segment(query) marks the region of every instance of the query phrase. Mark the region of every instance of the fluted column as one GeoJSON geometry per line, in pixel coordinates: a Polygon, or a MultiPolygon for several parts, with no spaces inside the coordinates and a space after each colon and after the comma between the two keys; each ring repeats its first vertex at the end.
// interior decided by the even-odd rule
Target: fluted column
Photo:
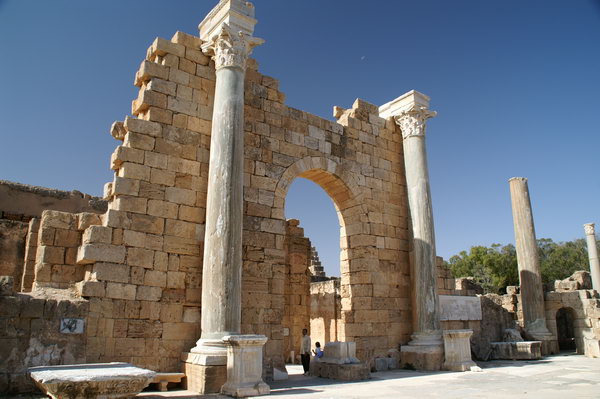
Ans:
{"type": "Polygon", "coordinates": [[[600,291],[600,261],[598,257],[597,246],[595,232],[595,223],[589,223],[584,225],[584,229],[586,236],[590,266],[590,271],[592,278],[593,289],[600,291]]]}
{"type": "Polygon", "coordinates": [[[526,178],[514,177],[509,180],[514,226],[519,275],[521,302],[525,330],[536,339],[542,340],[542,354],[554,353],[558,348],[554,348],[556,341],[552,334],[547,328],[544,303],[544,295],[540,271],[538,250],[528,186],[526,178]],[[551,343],[544,341],[552,341],[551,343]]]}
{"type": "Polygon", "coordinates": [[[255,22],[251,3],[238,0],[222,0],[200,26],[201,38],[205,41],[202,46],[204,52],[212,56],[216,70],[216,81],[211,136],[203,264],[201,327],[201,337],[191,352],[201,354],[200,364],[213,365],[225,365],[227,352],[222,337],[240,334],[241,314],[242,232],[243,207],[244,113],[244,84],[246,61],[253,47],[263,42],[250,36],[255,22]],[[240,9],[246,13],[240,15],[240,9]],[[237,21],[241,26],[233,25],[237,21]]]}

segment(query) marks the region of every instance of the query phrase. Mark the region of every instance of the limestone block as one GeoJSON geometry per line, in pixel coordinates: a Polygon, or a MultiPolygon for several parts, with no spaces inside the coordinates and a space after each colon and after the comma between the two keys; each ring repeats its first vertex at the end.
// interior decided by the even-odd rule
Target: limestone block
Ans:
{"type": "Polygon", "coordinates": [[[132,247],[144,248],[146,241],[146,233],[129,230],[124,230],[122,241],[124,245],[132,247]]]}
{"type": "Polygon", "coordinates": [[[149,136],[132,132],[128,132],[125,136],[124,143],[124,147],[142,150],[153,150],[155,143],[155,139],[149,136]]]}
{"type": "Polygon", "coordinates": [[[167,124],[172,124],[173,114],[171,111],[155,107],[150,107],[144,116],[144,119],[148,120],[162,123],[167,124]]]}
{"type": "Polygon", "coordinates": [[[440,321],[453,320],[482,320],[481,300],[477,297],[461,296],[439,295],[440,321]]]}
{"type": "Polygon", "coordinates": [[[123,162],[120,167],[118,171],[118,176],[125,178],[141,180],[148,181],[150,180],[150,167],[130,162],[123,162]]]}
{"type": "Polygon", "coordinates": [[[144,278],[144,285],[154,287],[166,287],[167,283],[167,276],[166,272],[162,272],[153,270],[146,270],[144,278]]]}
{"type": "Polygon", "coordinates": [[[192,190],[188,190],[180,188],[174,187],[167,187],[165,191],[165,199],[170,202],[180,204],[191,206],[195,205],[196,199],[196,193],[192,190]]]}
{"type": "Polygon", "coordinates": [[[157,77],[164,80],[167,80],[169,75],[169,68],[153,62],[145,60],[141,64],[139,69],[136,74],[135,83],[136,86],[142,86],[143,83],[149,81],[152,77],[157,77]]]}
{"type": "Polygon", "coordinates": [[[119,283],[107,282],[106,285],[106,297],[116,299],[135,300],[136,296],[136,286],[131,284],[123,284],[119,283]]]}
{"type": "Polygon", "coordinates": [[[120,211],[109,209],[104,217],[104,224],[109,227],[119,228],[126,229],[130,228],[131,224],[131,220],[128,213],[120,211]]]}
{"type": "Polygon", "coordinates": [[[139,266],[148,269],[152,269],[153,263],[154,251],[142,248],[131,247],[127,249],[127,264],[131,266],[139,266]]]}
{"type": "Polygon", "coordinates": [[[42,245],[37,247],[37,257],[39,262],[47,263],[52,264],[64,264],[65,248],[61,247],[45,246],[42,245]]]}
{"type": "MultiPolygon", "coordinates": [[[[140,286],[137,288],[136,299],[138,300],[156,302],[160,300],[162,296],[162,290],[160,287],[140,286]]],[[[150,315],[154,313],[153,312],[149,304],[144,306],[148,306],[148,316],[150,319],[150,315]]],[[[160,310],[157,307],[154,311],[156,315],[155,319],[158,319],[160,310]]]]}
{"type": "Polygon", "coordinates": [[[83,244],[103,243],[107,244],[111,244],[112,240],[112,228],[98,225],[92,225],[85,230],[82,237],[83,244]]]}
{"type": "Polygon", "coordinates": [[[442,367],[444,356],[444,351],[443,346],[423,345],[425,346],[413,345],[403,345],[401,348],[401,361],[402,367],[412,367],[418,370],[439,371],[442,367]]]}
{"type": "Polygon", "coordinates": [[[124,128],[123,122],[121,121],[114,121],[112,125],[110,131],[111,135],[116,139],[122,141],[123,141],[126,131],[124,128]]]}
{"type": "Polygon", "coordinates": [[[98,262],[123,263],[125,259],[125,247],[108,244],[98,243],[96,244],[85,244],[79,247],[77,255],[77,263],[82,264],[98,262]]]}
{"type": "Polygon", "coordinates": [[[77,219],[76,214],[69,213],[50,210],[43,210],[42,215],[41,228],[47,227],[64,229],[69,230],[73,230],[77,228],[77,219]]]}
{"type": "Polygon", "coordinates": [[[101,225],[102,223],[100,215],[92,213],[87,212],[84,212],[77,214],[78,224],[77,230],[82,231],[93,225],[101,225]]]}
{"type": "Polygon", "coordinates": [[[53,398],[126,398],[133,397],[151,382],[156,372],[136,367],[128,363],[104,363],[102,364],[88,364],[61,366],[49,366],[28,368],[28,373],[43,392],[53,398]]]}
{"type": "Polygon", "coordinates": [[[106,285],[104,282],[94,281],[81,281],[76,285],[78,294],[83,297],[101,297],[105,296],[106,292],[106,285]]]}
{"type": "Polygon", "coordinates": [[[371,378],[368,364],[363,363],[347,364],[337,364],[325,363],[321,361],[311,361],[309,375],[345,381],[353,381],[370,379],[371,378]]]}
{"type": "Polygon", "coordinates": [[[129,283],[129,274],[130,270],[129,266],[125,265],[118,264],[112,263],[103,263],[99,262],[94,264],[93,271],[91,276],[93,280],[102,281],[106,281],[124,283],[129,283]]]}
{"type": "Polygon", "coordinates": [[[144,159],[144,151],[134,148],[127,146],[118,146],[113,152],[111,156],[111,170],[118,170],[124,162],[131,162],[135,163],[142,164],[144,159]]]}
{"type": "Polygon", "coordinates": [[[144,232],[152,234],[162,234],[164,230],[164,220],[165,219],[149,215],[135,214],[131,214],[131,229],[137,231],[144,232]]]}
{"type": "Polygon", "coordinates": [[[542,345],[541,341],[522,341],[520,342],[492,342],[490,343],[492,351],[490,359],[507,360],[531,360],[540,359],[542,356],[542,345]]]}
{"type": "MultiPolygon", "coordinates": [[[[124,122],[124,126],[128,132],[133,132],[154,137],[160,137],[162,133],[162,128],[160,124],[153,122],[135,118],[127,117],[124,122]]],[[[165,84],[170,84],[169,82],[165,82],[165,84]]],[[[164,82],[163,80],[158,82],[164,82]]]]}
{"type": "MultiPolygon", "coordinates": [[[[171,82],[157,78],[153,78],[146,86],[148,90],[159,92],[168,95],[172,96],[176,95],[177,89],[177,83],[171,82]]],[[[160,134],[156,136],[158,137],[160,135],[160,134]]]]}

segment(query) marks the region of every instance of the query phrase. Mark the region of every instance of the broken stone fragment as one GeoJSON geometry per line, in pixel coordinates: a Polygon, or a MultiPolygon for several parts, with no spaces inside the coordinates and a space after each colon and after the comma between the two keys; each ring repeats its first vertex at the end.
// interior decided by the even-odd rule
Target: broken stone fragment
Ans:
{"type": "Polygon", "coordinates": [[[12,296],[14,293],[14,280],[12,276],[0,276],[0,296],[12,296]]]}
{"type": "Polygon", "coordinates": [[[118,140],[123,141],[127,132],[122,121],[116,121],[112,124],[110,132],[113,137],[118,140]]]}

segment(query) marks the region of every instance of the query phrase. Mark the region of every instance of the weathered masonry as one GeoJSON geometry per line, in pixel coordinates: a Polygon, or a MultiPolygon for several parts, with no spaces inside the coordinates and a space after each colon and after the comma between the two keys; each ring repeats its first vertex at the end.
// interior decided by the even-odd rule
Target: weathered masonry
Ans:
{"type": "Polygon", "coordinates": [[[132,103],[131,116],[114,123],[109,131],[118,144],[110,159],[115,178],[104,187],[107,210],[45,208],[34,227],[30,224],[23,255],[25,267],[10,269],[17,290],[12,292],[9,278],[1,280],[0,308],[0,392],[33,390],[26,374],[27,367],[56,364],[123,361],[161,372],[186,371],[190,387],[200,392],[214,391],[225,382],[224,335],[257,334],[268,337],[263,354],[267,375],[275,368],[283,369],[291,351],[298,349],[299,332],[310,323],[310,244],[295,221],[287,221],[284,213],[285,197],[293,180],[302,176],[320,185],[335,203],[340,224],[341,280],[320,293],[339,292],[328,299],[327,318],[322,321],[323,340],[356,341],[358,358],[367,363],[401,348],[402,361],[423,369],[439,369],[444,359],[442,327],[479,328],[479,318],[441,319],[437,294],[475,295],[473,291],[456,287],[454,279],[437,277],[432,208],[426,159],[425,132],[427,118],[433,117],[427,96],[413,90],[380,107],[358,99],[349,110],[334,106],[334,122],[287,106],[277,79],[261,74],[250,52],[263,41],[252,36],[256,21],[251,3],[239,0],[221,0],[200,25],[200,37],[178,32],[169,40],[158,38],[151,44],[134,78],[140,94],[132,103]]]}

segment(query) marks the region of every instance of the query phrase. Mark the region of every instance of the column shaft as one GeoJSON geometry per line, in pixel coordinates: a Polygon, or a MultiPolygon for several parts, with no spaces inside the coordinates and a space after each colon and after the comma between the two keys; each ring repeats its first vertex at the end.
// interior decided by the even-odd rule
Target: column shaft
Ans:
{"type": "Polygon", "coordinates": [[[412,135],[404,138],[404,154],[409,205],[411,217],[414,244],[413,249],[414,268],[413,273],[414,282],[415,314],[416,318],[415,325],[416,329],[413,340],[420,341],[414,338],[420,335],[434,335],[436,340],[441,339],[436,281],[437,280],[435,258],[436,260],[434,230],[432,206],[424,135],[412,135]]]}
{"type": "Polygon", "coordinates": [[[224,67],[217,70],[216,77],[215,99],[212,123],[206,219],[203,266],[202,295],[202,339],[220,340],[224,335],[240,334],[241,312],[242,227],[243,208],[243,113],[244,71],[236,67],[224,67]]]}
{"type": "Polygon", "coordinates": [[[592,279],[593,289],[600,291],[600,261],[598,257],[597,246],[595,232],[595,227],[593,223],[589,223],[584,225],[584,229],[586,234],[588,253],[590,265],[590,271],[592,279]]]}
{"type": "Polygon", "coordinates": [[[536,333],[549,334],[546,324],[544,305],[544,296],[539,265],[539,258],[530,199],[528,190],[527,179],[518,177],[509,179],[515,235],[520,284],[521,300],[525,329],[532,334],[536,333]]]}

